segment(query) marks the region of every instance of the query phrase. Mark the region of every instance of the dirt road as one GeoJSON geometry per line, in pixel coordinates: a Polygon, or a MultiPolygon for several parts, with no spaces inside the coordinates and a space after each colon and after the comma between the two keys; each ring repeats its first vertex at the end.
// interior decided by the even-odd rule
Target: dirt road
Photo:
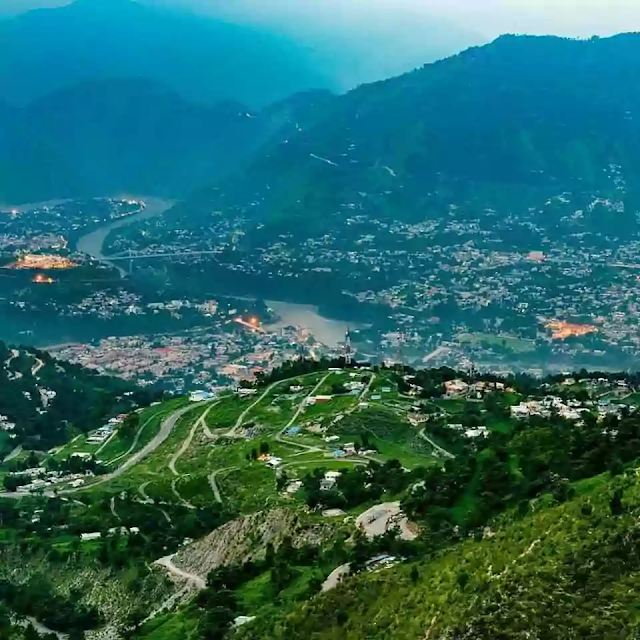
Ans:
{"type": "Polygon", "coordinates": [[[206,581],[201,577],[184,571],[180,569],[173,564],[173,559],[174,555],[170,555],[159,559],[154,563],[161,566],[168,570],[174,576],[190,583],[198,589],[202,589],[206,588],[206,581]]]}

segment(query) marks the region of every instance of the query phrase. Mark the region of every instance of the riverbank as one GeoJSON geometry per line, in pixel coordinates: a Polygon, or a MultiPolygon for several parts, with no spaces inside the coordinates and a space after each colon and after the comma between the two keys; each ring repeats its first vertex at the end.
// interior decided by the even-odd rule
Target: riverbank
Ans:
{"type": "MultiPolygon", "coordinates": [[[[336,320],[324,316],[319,313],[319,308],[310,304],[303,304],[274,300],[268,300],[267,304],[278,318],[276,322],[264,328],[271,330],[276,330],[289,326],[301,327],[313,335],[315,339],[329,347],[336,348],[344,339],[347,331],[355,326],[344,321],[336,320]]],[[[123,277],[127,274],[118,263],[112,262],[103,252],[105,242],[112,232],[142,220],[158,217],[173,206],[173,202],[157,198],[139,198],[145,201],[145,209],[141,211],[101,226],[80,237],[76,244],[77,250],[117,269],[123,277]]],[[[225,293],[224,297],[256,301],[257,297],[247,296],[235,296],[231,293],[225,293]]]]}

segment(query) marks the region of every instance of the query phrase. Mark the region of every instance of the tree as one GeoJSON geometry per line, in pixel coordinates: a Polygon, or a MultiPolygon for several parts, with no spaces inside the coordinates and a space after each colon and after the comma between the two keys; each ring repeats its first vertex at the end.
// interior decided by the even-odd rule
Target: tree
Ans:
{"type": "Polygon", "coordinates": [[[461,590],[464,590],[469,581],[470,577],[466,570],[460,570],[456,576],[456,581],[461,590]]]}
{"type": "Polygon", "coordinates": [[[613,496],[610,502],[610,508],[612,516],[619,516],[623,514],[625,510],[624,506],[622,503],[622,490],[619,489],[615,491],[613,496]]]}
{"type": "Polygon", "coordinates": [[[3,479],[3,485],[6,491],[11,492],[16,492],[18,488],[21,484],[19,476],[11,475],[6,475],[3,479]]]}
{"type": "Polygon", "coordinates": [[[136,412],[132,412],[125,418],[119,430],[119,437],[125,441],[129,441],[133,439],[138,428],[140,420],[139,414],[136,412]]]}

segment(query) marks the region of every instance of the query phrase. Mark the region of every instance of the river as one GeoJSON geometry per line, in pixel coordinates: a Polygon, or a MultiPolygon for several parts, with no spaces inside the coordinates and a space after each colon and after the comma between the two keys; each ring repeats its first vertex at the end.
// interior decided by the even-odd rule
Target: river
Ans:
{"type": "MultiPolygon", "coordinates": [[[[308,330],[318,341],[330,347],[335,347],[344,340],[345,334],[349,327],[346,323],[327,318],[318,313],[318,308],[312,305],[300,304],[270,300],[266,302],[279,318],[277,322],[265,328],[273,330],[288,326],[298,326],[308,330]]],[[[77,243],[77,250],[118,269],[122,276],[126,275],[125,271],[106,257],[103,252],[105,242],[110,233],[115,230],[129,225],[135,222],[160,216],[172,206],[173,202],[156,198],[135,198],[144,200],[146,206],[144,210],[113,221],[102,226],[81,237],[77,243]]]]}
{"type": "MultiPolygon", "coordinates": [[[[77,243],[77,250],[93,257],[112,266],[116,266],[105,257],[103,253],[104,244],[108,236],[113,230],[125,227],[135,222],[156,217],[161,215],[173,206],[174,202],[167,200],[156,198],[135,198],[144,200],[145,208],[139,212],[128,215],[117,219],[104,225],[81,237],[77,243]]],[[[124,272],[117,266],[122,275],[124,272]]]]}

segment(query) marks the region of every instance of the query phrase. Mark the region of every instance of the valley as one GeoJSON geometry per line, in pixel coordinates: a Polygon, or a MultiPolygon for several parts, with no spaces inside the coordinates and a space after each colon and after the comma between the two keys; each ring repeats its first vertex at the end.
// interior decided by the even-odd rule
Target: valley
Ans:
{"type": "MultiPolygon", "coordinates": [[[[585,39],[509,35],[410,71],[335,95],[328,90],[403,56],[371,50],[384,27],[367,34],[368,55],[346,25],[354,4],[341,6],[324,38],[296,17],[296,35],[264,20],[244,25],[132,0],[80,0],[0,21],[0,75],[13,89],[0,104],[0,202],[0,231],[0,640],[625,640],[640,637],[640,366],[640,155],[639,34],[585,39]],[[343,42],[334,63],[324,58],[328,42],[343,42]],[[342,65],[342,81],[325,73],[342,65]],[[37,81],[42,64],[51,72],[37,81]]],[[[432,50],[443,36],[424,29],[419,38],[432,50]]],[[[411,28],[392,42],[411,49],[411,28]]]]}

